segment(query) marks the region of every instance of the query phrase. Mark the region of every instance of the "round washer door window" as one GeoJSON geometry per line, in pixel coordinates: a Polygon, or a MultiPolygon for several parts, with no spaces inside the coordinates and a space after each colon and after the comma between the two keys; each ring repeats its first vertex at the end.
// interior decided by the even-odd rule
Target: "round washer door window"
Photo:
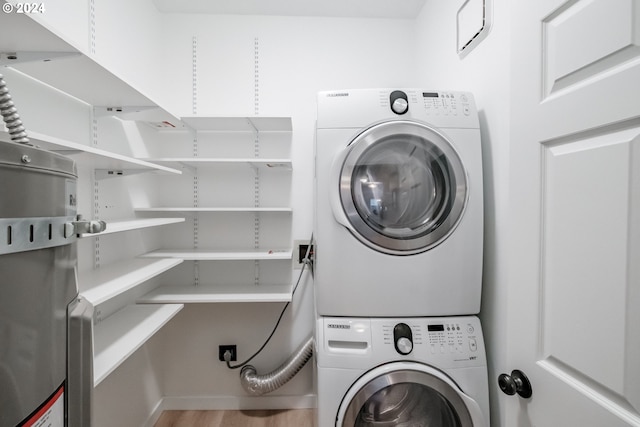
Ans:
{"type": "Polygon", "coordinates": [[[353,234],[370,247],[386,253],[405,255],[418,253],[431,249],[449,236],[461,219],[468,197],[466,173],[458,154],[444,135],[423,124],[410,121],[393,121],[375,125],[361,133],[349,144],[348,151],[342,166],[340,180],[340,194],[341,204],[351,226],[353,234]]]}
{"type": "Polygon", "coordinates": [[[339,427],[426,427],[430,426],[447,427],[473,427],[473,421],[466,404],[453,387],[441,379],[421,371],[407,370],[398,370],[383,374],[372,379],[361,387],[348,402],[342,402],[347,408],[338,415],[339,427]]]}

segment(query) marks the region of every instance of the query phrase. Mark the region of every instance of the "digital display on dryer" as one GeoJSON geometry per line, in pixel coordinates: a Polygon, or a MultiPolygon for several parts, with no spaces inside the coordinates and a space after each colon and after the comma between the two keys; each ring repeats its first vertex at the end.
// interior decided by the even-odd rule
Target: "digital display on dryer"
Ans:
{"type": "Polygon", "coordinates": [[[436,325],[428,325],[428,331],[431,332],[443,332],[444,330],[444,325],[440,324],[436,325]]]}
{"type": "Polygon", "coordinates": [[[439,96],[439,94],[438,93],[430,92],[423,92],[422,94],[424,98],[438,98],[439,96]]]}

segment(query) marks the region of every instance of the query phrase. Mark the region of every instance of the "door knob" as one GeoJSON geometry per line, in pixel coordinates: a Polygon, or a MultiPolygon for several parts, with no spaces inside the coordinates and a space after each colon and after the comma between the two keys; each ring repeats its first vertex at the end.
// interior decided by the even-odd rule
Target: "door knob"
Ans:
{"type": "Polygon", "coordinates": [[[518,394],[523,398],[529,398],[532,394],[532,389],[531,384],[526,375],[521,370],[513,370],[510,375],[504,373],[499,375],[498,380],[498,384],[500,388],[505,394],[510,395],[518,394]]]}

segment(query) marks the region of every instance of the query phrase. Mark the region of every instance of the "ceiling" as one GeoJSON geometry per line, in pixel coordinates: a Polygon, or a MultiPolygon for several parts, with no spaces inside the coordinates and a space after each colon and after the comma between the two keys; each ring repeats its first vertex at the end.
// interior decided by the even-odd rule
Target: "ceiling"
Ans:
{"type": "Polygon", "coordinates": [[[412,19],[416,17],[427,0],[179,0],[152,0],[158,10],[165,13],[183,13],[233,15],[263,15],[302,16],[371,18],[412,19]]]}

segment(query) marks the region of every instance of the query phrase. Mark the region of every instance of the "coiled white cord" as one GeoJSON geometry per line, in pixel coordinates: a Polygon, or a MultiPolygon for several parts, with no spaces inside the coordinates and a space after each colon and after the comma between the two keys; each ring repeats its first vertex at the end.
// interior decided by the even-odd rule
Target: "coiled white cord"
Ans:
{"type": "Polygon", "coordinates": [[[7,87],[2,74],[0,74],[0,112],[8,130],[12,141],[17,143],[28,144],[29,142],[28,136],[7,87]]]}

